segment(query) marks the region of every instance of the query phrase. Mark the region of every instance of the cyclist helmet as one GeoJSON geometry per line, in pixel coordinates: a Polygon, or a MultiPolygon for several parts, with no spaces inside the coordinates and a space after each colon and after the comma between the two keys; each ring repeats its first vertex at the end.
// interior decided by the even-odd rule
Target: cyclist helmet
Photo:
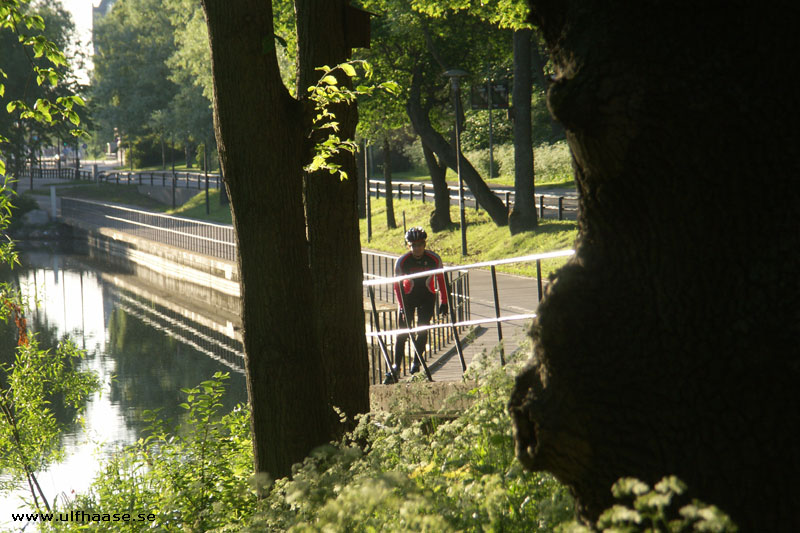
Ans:
{"type": "Polygon", "coordinates": [[[406,232],[405,237],[406,242],[410,244],[410,243],[421,240],[427,240],[427,234],[422,227],[413,227],[406,232]]]}

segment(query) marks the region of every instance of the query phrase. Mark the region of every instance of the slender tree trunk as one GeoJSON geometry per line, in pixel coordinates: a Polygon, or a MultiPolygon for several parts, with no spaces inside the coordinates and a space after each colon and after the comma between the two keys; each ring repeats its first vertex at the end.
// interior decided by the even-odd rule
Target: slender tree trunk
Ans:
{"type": "Polygon", "coordinates": [[[191,156],[192,146],[188,139],[184,141],[184,146],[185,160],[186,168],[189,169],[193,168],[193,159],[191,156]]]}
{"type": "Polygon", "coordinates": [[[800,514],[796,510],[796,481],[800,475],[796,436],[800,431],[800,405],[797,339],[800,335],[800,236],[796,218],[800,205],[797,121],[800,115],[796,86],[786,75],[787,65],[796,65],[800,40],[792,7],[782,3],[737,4],[736,9],[720,9],[716,4],[695,4],[689,12],[679,3],[595,3],[532,1],[535,25],[543,31],[559,76],[549,89],[548,106],[565,127],[576,165],[581,208],[576,258],[558,272],[539,308],[533,330],[535,358],[518,378],[510,403],[515,425],[518,457],[527,468],[550,471],[573,488],[581,515],[592,520],[611,503],[610,485],[621,476],[634,476],[651,484],[666,475],[676,475],[689,485],[689,495],[720,507],[745,531],[800,531],[800,514]]]}
{"type": "MultiPolygon", "coordinates": [[[[407,113],[417,134],[421,137],[423,144],[429,147],[436,155],[438,159],[452,169],[456,170],[456,155],[454,147],[438,132],[433,128],[428,115],[424,110],[421,104],[419,74],[415,73],[412,77],[410,96],[406,104],[407,113]]],[[[495,224],[499,226],[505,226],[508,222],[508,214],[506,206],[491,190],[463,154],[459,154],[462,179],[466,184],[479,203],[487,212],[495,224]]]]}
{"type": "Polygon", "coordinates": [[[514,31],[513,39],[514,74],[513,91],[514,98],[513,117],[515,175],[515,205],[509,216],[509,227],[511,234],[534,230],[538,224],[536,211],[534,181],[534,156],[532,139],[531,108],[531,43],[532,29],[523,29],[514,31]]]}
{"type": "MultiPolygon", "coordinates": [[[[356,164],[354,155],[344,151],[337,160],[349,177],[343,180],[324,171],[309,175],[306,181],[306,199],[310,258],[313,286],[313,313],[315,330],[323,350],[323,366],[329,403],[338,408],[348,417],[348,423],[342,429],[352,426],[356,415],[369,411],[369,375],[364,322],[360,235],[358,221],[356,164]]],[[[346,0],[296,0],[299,56],[298,92],[305,95],[305,89],[316,82],[321,74],[315,68],[325,65],[333,66],[346,61],[351,53],[346,38],[345,18],[346,0]]],[[[355,105],[334,107],[340,127],[339,136],[344,139],[354,139],[358,116],[355,105]]],[[[347,76],[338,75],[340,85],[351,86],[347,76]]]]}
{"type": "Polygon", "coordinates": [[[435,232],[442,231],[452,226],[453,224],[450,214],[450,193],[445,179],[447,167],[438,162],[435,155],[432,150],[423,143],[422,145],[423,153],[432,183],[434,190],[434,209],[431,213],[430,218],[430,224],[431,230],[435,232]]]}
{"type": "Polygon", "coordinates": [[[387,228],[392,229],[397,228],[393,202],[393,189],[390,156],[390,145],[388,138],[384,137],[383,142],[383,174],[385,187],[386,191],[385,196],[385,202],[387,222],[387,228]]]}
{"type": "Polygon", "coordinates": [[[264,35],[272,35],[272,3],[253,0],[232,4],[226,0],[203,0],[209,31],[214,82],[214,105],[215,127],[220,159],[230,200],[239,253],[238,263],[242,288],[242,318],[256,470],[278,478],[290,474],[292,464],[302,460],[315,447],[330,440],[334,419],[327,403],[328,398],[321,347],[313,323],[309,332],[309,316],[315,313],[312,278],[302,197],[302,167],[307,158],[305,122],[300,104],[291,97],[282,84],[275,54],[264,52],[264,35]]]}

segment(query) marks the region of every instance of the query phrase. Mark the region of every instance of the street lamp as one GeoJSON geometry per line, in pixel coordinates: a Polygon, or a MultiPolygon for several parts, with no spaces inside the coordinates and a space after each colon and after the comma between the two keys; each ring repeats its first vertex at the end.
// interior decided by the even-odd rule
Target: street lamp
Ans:
{"type": "Polygon", "coordinates": [[[454,93],[455,103],[455,126],[456,148],[456,165],[459,187],[459,203],[460,219],[461,241],[461,250],[462,256],[467,256],[466,227],[464,201],[464,193],[460,162],[461,158],[460,137],[460,120],[461,110],[460,87],[460,79],[469,73],[459,69],[450,69],[443,74],[450,78],[451,86],[454,93]]]}

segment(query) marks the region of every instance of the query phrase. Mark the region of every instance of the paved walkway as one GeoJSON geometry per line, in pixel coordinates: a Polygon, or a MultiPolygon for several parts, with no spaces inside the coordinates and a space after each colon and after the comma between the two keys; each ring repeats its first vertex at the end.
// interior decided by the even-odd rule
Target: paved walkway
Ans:
{"type": "MultiPolygon", "coordinates": [[[[501,317],[535,313],[538,306],[538,290],[536,278],[531,278],[501,273],[497,273],[498,297],[501,317]]],[[[470,270],[470,290],[471,320],[492,319],[496,317],[491,277],[489,270],[470,270]]],[[[469,365],[473,357],[485,351],[490,352],[498,346],[499,340],[497,324],[487,323],[475,328],[475,339],[463,348],[465,363],[469,365]]],[[[429,365],[434,381],[461,381],[462,371],[461,361],[454,346],[429,365]]],[[[502,322],[500,326],[503,339],[503,350],[506,355],[510,355],[520,347],[527,337],[527,326],[531,319],[502,322]]]]}

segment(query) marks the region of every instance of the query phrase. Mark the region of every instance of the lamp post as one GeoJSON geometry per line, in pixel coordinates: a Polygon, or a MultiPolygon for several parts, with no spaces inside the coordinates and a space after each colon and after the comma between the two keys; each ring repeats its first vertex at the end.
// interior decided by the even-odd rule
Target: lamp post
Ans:
{"type": "Polygon", "coordinates": [[[456,148],[456,165],[459,187],[459,202],[460,220],[461,242],[461,252],[462,256],[467,256],[466,227],[464,201],[464,192],[460,161],[461,157],[460,138],[460,119],[461,109],[460,86],[460,79],[469,73],[459,69],[450,69],[443,74],[450,78],[451,86],[454,93],[455,103],[455,126],[456,148]]]}

